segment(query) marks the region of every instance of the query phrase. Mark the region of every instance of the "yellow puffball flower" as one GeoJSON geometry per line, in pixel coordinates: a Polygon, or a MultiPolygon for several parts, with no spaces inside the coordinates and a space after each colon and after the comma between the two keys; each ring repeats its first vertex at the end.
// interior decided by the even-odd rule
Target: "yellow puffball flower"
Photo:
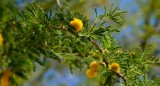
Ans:
{"type": "Polygon", "coordinates": [[[12,74],[11,70],[8,70],[4,71],[4,72],[1,78],[0,79],[0,86],[9,86],[10,80],[9,82],[9,78],[12,76],[13,72],[12,74]]]}
{"type": "Polygon", "coordinates": [[[95,72],[90,69],[89,68],[86,72],[87,77],[91,78],[95,78],[97,76],[97,72],[95,72]]]}
{"type": "Polygon", "coordinates": [[[71,21],[70,20],[70,24],[76,29],[73,31],[77,32],[81,31],[83,27],[83,24],[82,20],[75,18],[71,21]]]}
{"type": "Polygon", "coordinates": [[[4,44],[3,43],[3,39],[4,40],[2,36],[2,34],[0,34],[0,45],[4,44]]]}
{"type": "Polygon", "coordinates": [[[94,61],[90,63],[90,69],[93,71],[97,71],[99,67],[99,63],[95,61],[94,61]]]}
{"type": "Polygon", "coordinates": [[[113,63],[109,65],[109,70],[113,71],[114,72],[119,73],[120,71],[120,67],[118,63],[113,62],[113,63]]]}

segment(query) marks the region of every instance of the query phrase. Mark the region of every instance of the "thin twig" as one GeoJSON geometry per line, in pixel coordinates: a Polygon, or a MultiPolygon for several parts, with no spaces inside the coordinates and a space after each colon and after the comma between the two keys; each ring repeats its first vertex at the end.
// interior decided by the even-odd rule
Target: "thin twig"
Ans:
{"type": "Polygon", "coordinates": [[[122,79],[123,79],[123,80],[125,84],[125,86],[129,86],[127,84],[127,80],[126,79],[123,75],[119,73],[115,73],[116,75],[122,79]]]}
{"type": "Polygon", "coordinates": [[[109,67],[109,63],[108,62],[104,57],[103,60],[103,61],[107,67],[109,67]]]}
{"type": "Polygon", "coordinates": [[[92,41],[92,43],[99,51],[100,49],[100,51],[102,54],[102,50],[95,41],[92,41]]]}
{"type": "Polygon", "coordinates": [[[57,5],[61,8],[63,6],[61,5],[59,0],[57,0],[57,5]]]}
{"type": "Polygon", "coordinates": [[[59,30],[64,30],[65,32],[66,28],[63,26],[50,26],[50,28],[51,28],[59,30]]]}

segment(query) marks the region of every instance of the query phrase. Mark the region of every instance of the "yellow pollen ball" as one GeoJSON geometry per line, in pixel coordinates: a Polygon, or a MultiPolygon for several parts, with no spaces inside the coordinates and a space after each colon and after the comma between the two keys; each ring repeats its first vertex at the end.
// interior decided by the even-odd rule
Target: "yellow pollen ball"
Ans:
{"type": "Polygon", "coordinates": [[[9,80],[9,79],[12,75],[13,74],[10,70],[6,70],[3,74],[1,78],[0,79],[0,86],[9,86],[10,81],[9,80]]]}
{"type": "Polygon", "coordinates": [[[118,63],[113,62],[113,63],[109,65],[109,70],[113,71],[114,72],[119,73],[120,71],[120,67],[118,63]]]}
{"type": "Polygon", "coordinates": [[[2,36],[2,34],[0,34],[0,45],[4,44],[3,43],[3,39],[4,40],[2,36]]]}
{"type": "Polygon", "coordinates": [[[92,63],[91,61],[90,68],[92,71],[97,71],[99,67],[99,63],[95,61],[93,61],[92,63]]]}
{"type": "Polygon", "coordinates": [[[95,72],[90,69],[89,68],[86,72],[87,77],[91,78],[95,78],[97,76],[97,72],[95,72]]]}
{"type": "Polygon", "coordinates": [[[77,32],[81,31],[83,27],[83,24],[82,20],[75,18],[71,21],[70,20],[70,24],[76,29],[73,31],[77,32]]]}

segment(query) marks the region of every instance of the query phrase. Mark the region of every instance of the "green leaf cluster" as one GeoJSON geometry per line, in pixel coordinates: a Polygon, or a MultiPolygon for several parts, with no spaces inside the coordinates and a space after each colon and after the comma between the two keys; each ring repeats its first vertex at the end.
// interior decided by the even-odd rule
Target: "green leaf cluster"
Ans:
{"type": "MultiPolygon", "coordinates": [[[[151,64],[158,63],[158,61],[153,59],[154,58],[148,59],[150,52],[150,48],[146,47],[144,51],[142,48],[138,47],[135,52],[135,55],[131,55],[127,50],[122,50],[121,46],[118,45],[118,43],[112,34],[112,33],[119,32],[118,28],[113,28],[112,24],[108,25],[104,25],[107,23],[106,19],[110,19],[119,25],[123,25],[123,21],[121,17],[125,11],[119,11],[119,8],[112,9],[112,6],[108,13],[105,8],[103,15],[97,15],[97,12],[95,8],[96,20],[92,25],[88,19],[81,14],[76,12],[72,12],[71,10],[67,10],[63,8],[59,8],[55,11],[46,12],[40,6],[35,3],[29,3],[23,10],[18,11],[8,19],[3,19],[6,15],[1,14],[1,18],[0,23],[1,33],[4,39],[3,45],[1,47],[0,65],[0,69],[3,70],[10,69],[14,74],[20,78],[27,79],[30,72],[36,70],[35,63],[38,63],[44,67],[47,63],[47,58],[53,59],[59,62],[64,61],[69,67],[73,74],[73,68],[78,68],[81,70],[84,68],[89,68],[89,66],[92,61],[98,61],[101,65],[100,70],[97,72],[100,77],[100,85],[103,86],[108,85],[112,85],[117,82],[117,77],[123,80],[120,84],[127,85],[148,85],[147,72],[151,70],[151,64]],[[83,23],[83,30],[80,32],[74,32],[74,27],[69,24],[75,18],[81,19],[83,23]],[[112,71],[108,68],[113,61],[119,64],[121,68],[121,73],[116,73],[112,71]],[[99,55],[99,59],[94,57],[92,53],[96,53],[99,55]],[[103,52],[107,50],[109,52],[103,52]]],[[[15,81],[17,77],[13,77],[13,86],[15,81]]],[[[158,80],[154,83],[158,84],[158,80]]]]}

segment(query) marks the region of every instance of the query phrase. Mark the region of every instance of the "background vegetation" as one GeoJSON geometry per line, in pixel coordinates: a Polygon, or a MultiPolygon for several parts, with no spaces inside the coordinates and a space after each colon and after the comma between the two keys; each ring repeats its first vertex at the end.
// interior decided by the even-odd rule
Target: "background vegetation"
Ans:
{"type": "MultiPolygon", "coordinates": [[[[17,85],[32,86],[96,86],[100,84],[103,79],[99,77],[92,79],[86,77],[85,73],[93,59],[85,59],[84,62],[88,66],[82,67],[83,65],[76,63],[80,60],[79,57],[75,60],[77,53],[77,51],[82,53],[83,55],[78,54],[81,57],[86,54],[86,58],[92,56],[94,51],[99,54],[103,57],[106,56],[101,53],[101,48],[106,49],[111,52],[107,58],[110,62],[115,61],[121,64],[123,73],[127,69],[130,76],[126,76],[131,80],[128,85],[153,86],[159,85],[160,83],[157,77],[159,74],[159,62],[160,47],[157,46],[160,44],[159,36],[160,30],[160,10],[158,10],[160,7],[160,0],[120,0],[111,0],[113,1],[105,0],[61,0],[60,3],[55,0],[12,0],[0,0],[0,31],[2,35],[4,40],[1,48],[0,67],[1,77],[5,75],[4,71],[9,69],[8,73],[14,74],[10,79],[11,86],[17,85]],[[72,31],[73,27],[68,23],[76,17],[82,20],[85,28],[80,34],[72,31]],[[111,28],[107,26],[112,26],[111,29],[105,30],[107,34],[111,34],[107,38],[107,42],[102,42],[97,40],[98,48],[96,46],[93,42],[94,47],[91,55],[87,55],[90,49],[92,43],[87,41],[92,41],[95,39],[102,39],[103,31],[98,28],[111,28]],[[128,13],[121,15],[116,9],[116,11],[121,18],[116,20],[112,14],[116,7],[120,7],[123,11],[119,12],[128,11],[128,13]],[[93,30],[93,34],[88,35],[86,32],[90,27],[96,27],[93,30]],[[131,65],[125,70],[126,65],[125,60],[134,65],[131,65]],[[67,33],[67,35],[64,35],[63,28],[70,28],[67,33]],[[110,19],[105,19],[105,12],[107,12],[110,19]],[[121,50],[124,52],[117,55],[117,50],[121,50]],[[94,21],[99,18],[103,20],[99,22],[94,21]],[[70,69],[74,68],[72,72],[73,74],[70,73],[70,69]],[[63,56],[61,52],[67,52],[63,56]],[[125,57],[129,57],[129,59],[123,59],[125,57]],[[64,56],[68,57],[67,59],[63,58],[64,56]],[[118,42],[113,38],[111,37],[115,37],[118,42]],[[94,8],[96,8],[97,15],[96,13],[94,8]],[[81,43],[82,39],[85,42],[81,43]],[[66,46],[70,46],[69,48],[64,47],[66,46]],[[33,2],[35,4],[28,4],[33,2]],[[141,59],[137,58],[141,56],[141,59]],[[78,71],[82,68],[82,71],[78,71]],[[97,24],[94,26],[95,22],[97,24]],[[120,31],[118,33],[115,31],[120,31]],[[105,24],[102,22],[105,21],[105,24]],[[134,76],[139,77],[135,78],[134,76]],[[56,29],[56,31],[52,29],[56,29]]],[[[109,82],[118,85],[124,84],[123,77],[122,78],[118,78],[118,82],[109,81],[109,82]]],[[[107,73],[108,75],[104,76],[106,80],[110,76],[110,72],[106,71],[101,71],[103,67],[99,69],[100,74],[107,73]]],[[[99,60],[95,60],[101,63],[102,58],[99,60]]],[[[125,73],[121,74],[125,76],[125,73]]],[[[108,85],[108,82],[104,83],[108,85]]]]}

